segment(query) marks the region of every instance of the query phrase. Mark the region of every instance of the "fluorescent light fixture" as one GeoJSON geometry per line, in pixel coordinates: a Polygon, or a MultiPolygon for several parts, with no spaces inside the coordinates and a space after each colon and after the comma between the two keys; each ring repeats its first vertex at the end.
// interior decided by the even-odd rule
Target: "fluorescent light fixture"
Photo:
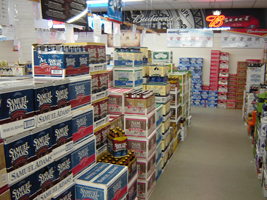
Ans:
{"type": "MultiPolygon", "coordinates": [[[[95,4],[108,3],[108,0],[98,0],[94,1],[87,1],[87,4],[95,4]]],[[[146,0],[122,0],[122,2],[141,2],[146,0]]]]}
{"type": "Polygon", "coordinates": [[[220,15],[221,13],[221,11],[219,10],[213,10],[212,13],[213,11],[213,15],[220,15]]]}
{"type": "Polygon", "coordinates": [[[87,7],[84,11],[77,15],[65,22],[68,23],[74,23],[72,22],[76,21],[81,18],[88,14],[88,9],[87,7]]]}

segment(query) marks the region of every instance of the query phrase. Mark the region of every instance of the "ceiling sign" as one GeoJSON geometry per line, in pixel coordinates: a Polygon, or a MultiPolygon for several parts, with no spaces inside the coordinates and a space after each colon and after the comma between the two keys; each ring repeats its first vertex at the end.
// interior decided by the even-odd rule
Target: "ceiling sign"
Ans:
{"type": "Polygon", "coordinates": [[[209,27],[214,28],[221,27],[223,25],[225,18],[225,16],[223,15],[209,15],[211,16],[207,16],[206,19],[209,23],[210,21],[209,26],[209,27]]]}

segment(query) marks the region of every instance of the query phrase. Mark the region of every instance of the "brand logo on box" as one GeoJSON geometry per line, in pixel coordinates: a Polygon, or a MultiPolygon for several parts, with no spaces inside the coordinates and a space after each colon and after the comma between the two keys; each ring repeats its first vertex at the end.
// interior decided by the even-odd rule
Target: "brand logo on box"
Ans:
{"type": "Polygon", "coordinates": [[[60,174],[66,170],[69,170],[70,169],[70,165],[71,163],[70,159],[67,159],[67,160],[60,164],[58,164],[57,169],[59,171],[59,175],[60,174]]]}
{"type": "Polygon", "coordinates": [[[9,157],[11,157],[12,158],[11,163],[12,163],[17,160],[17,159],[21,157],[26,156],[29,154],[28,150],[30,147],[28,146],[28,142],[26,142],[26,143],[22,145],[17,147],[14,150],[13,148],[9,149],[9,157]]]}
{"type": "Polygon", "coordinates": [[[88,61],[88,58],[86,57],[80,57],[79,60],[80,61],[80,65],[87,65],[88,61]]]}
{"type": "Polygon", "coordinates": [[[93,200],[98,200],[99,196],[97,192],[96,191],[84,190],[86,189],[81,189],[80,192],[82,194],[82,198],[89,198],[93,200]]]}
{"type": "Polygon", "coordinates": [[[75,58],[66,58],[66,65],[69,66],[75,66],[75,58]]]}
{"type": "Polygon", "coordinates": [[[50,141],[49,133],[37,139],[34,139],[33,143],[34,142],[33,146],[34,145],[35,147],[35,151],[37,151],[43,147],[45,146],[49,146],[49,139],[50,141]]]}
{"type": "Polygon", "coordinates": [[[67,88],[63,90],[56,90],[55,94],[56,93],[57,102],[58,102],[63,99],[68,99],[68,93],[69,95],[68,88],[67,88]]]}
{"type": "Polygon", "coordinates": [[[85,85],[83,84],[84,85],[75,86],[76,96],[80,95],[78,94],[83,94],[84,96],[85,90],[85,85]]]}
{"type": "Polygon", "coordinates": [[[51,104],[52,102],[52,95],[51,91],[46,93],[40,94],[37,95],[37,100],[39,103],[39,107],[40,107],[44,104],[51,104]]]}
{"type": "Polygon", "coordinates": [[[72,193],[71,192],[69,193],[65,196],[62,198],[59,199],[62,200],[72,200],[72,193]]]}
{"type": "Polygon", "coordinates": [[[53,167],[51,168],[43,174],[39,174],[39,180],[42,186],[46,181],[47,181],[54,178],[54,171],[53,167]]]}
{"type": "Polygon", "coordinates": [[[79,160],[81,160],[85,157],[88,157],[89,155],[88,151],[90,150],[87,148],[86,148],[84,149],[79,152],[78,153],[79,160]]]}
{"type": "Polygon", "coordinates": [[[82,118],[76,120],[76,123],[78,127],[79,128],[83,126],[86,126],[87,119],[86,116],[82,118]]]}
{"type": "Polygon", "coordinates": [[[131,127],[140,128],[141,128],[141,123],[139,122],[131,121],[131,127]]]}
{"type": "Polygon", "coordinates": [[[18,200],[27,195],[28,196],[29,196],[31,192],[31,188],[32,186],[29,180],[27,183],[23,185],[19,188],[18,189],[14,189],[12,192],[12,197],[16,200],[18,200]]]}
{"type": "Polygon", "coordinates": [[[65,127],[58,129],[55,130],[56,141],[57,140],[58,140],[63,137],[68,137],[69,129],[67,124],[65,127]]]}
{"type": "Polygon", "coordinates": [[[121,188],[122,182],[120,179],[113,187],[113,192],[115,193],[121,188]]]}
{"type": "Polygon", "coordinates": [[[18,110],[26,110],[27,108],[27,104],[29,101],[27,100],[27,96],[23,96],[25,97],[22,97],[14,99],[7,99],[7,106],[9,109],[9,114],[10,114],[18,110]]]}

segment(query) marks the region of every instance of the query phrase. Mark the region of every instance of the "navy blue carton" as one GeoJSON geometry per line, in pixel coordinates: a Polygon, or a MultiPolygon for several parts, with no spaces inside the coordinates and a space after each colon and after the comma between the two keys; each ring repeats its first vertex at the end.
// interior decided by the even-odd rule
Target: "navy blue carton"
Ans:
{"type": "Polygon", "coordinates": [[[52,187],[55,183],[55,166],[54,162],[44,167],[36,172],[35,171],[36,175],[35,182],[37,191],[37,195],[38,195],[42,193],[52,187]],[[37,182],[36,180],[37,178],[37,182]]]}
{"type": "Polygon", "coordinates": [[[93,135],[90,136],[85,138],[78,143],[75,144],[73,148],[73,152],[71,154],[71,166],[73,174],[73,176],[75,176],[80,173],[88,167],[94,164],[95,164],[95,158],[96,160],[95,153],[95,136],[93,135]]]}
{"type": "Polygon", "coordinates": [[[25,81],[9,81],[8,83],[6,82],[1,85],[0,90],[1,103],[0,106],[0,125],[20,120],[34,116],[34,104],[33,89],[33,85],[31,82],[25,81]]]}
{"type": "Polygon", "coordinates": [[[66,77],[65,79],[55,80],[53,81],[54,97],[53,95],[54,101],[53,99],[54,104],[54,108],[52,109],[56,109],[64,107],[70,105],[69,100],[69,81],[66,77]]]}
{"type": "Polygon", "coordinates": [[[72,118],[71,116],[56,120],[51,123],[52,129],[51,139],[52,149],[53,149],[62,145],[68,142],[72,141],[72,118]]]}
{"type": "Polygon", "coordinates": [[[37,128],[31,131],[31,148],[33,148],[32,152],[33,158],[33,160],[37,159],[45,155],[50,153],[52,148],[52,140],[51,142],[52,131],[51,124],[49,123],[37,128]]]}
{"type": "Polygon", "coordinates": [[[81,176],[75,180],[76,186],[76,200],[88,199],[109,200],[115,199],[118,200],[126,199],[127,193],[127,186],[128,182],[127,167],[124,166],[114,165],[103,163],[98,163],[92,168],[81,176]]]}
{"type": "Polygon", "coordinates": [[[47,48],[47,54],[48,64],[50,68],[56,68],[60,66],[60,63],[57,62],[57,46],[55,45],[48,45],[47,48]]]}
{"type": "Polygon", "coordinates": [[[52,199],[53,200],[75,200],[75,184],[74,182],[68,186],[64,188],[53,196],[52,199]]]}
{"type": "Polygon", "coordinates": [[[51,111],[53,106],[55,106],[54,97],[54,92],[53,83],[52,81],[35,79],[34,82],[34,98],[35,100],[34,105],[35,113],[36,115],[44,113],[51,111]]]}
{"type": "Polygon", "coordinates": [[[59,158],[55,160],[55,178],[56,182],[58,182],[62,180],[71,174],[72,172],[71,156],[70,153],[68,154],[66,154],[59,158]]]}
{"type": "Polygon", "coordinates": [[[77,68],[77,54],[76,47],[74,46],[65,46],[64,61],[65,67],[66,69],[70,69],[77,68]]]}
{"type": "Polygon", "coordinates": [[[30,158],[32,157],[32,149],[30,145],[31,143],[31,138],[30,131],[26,131],[26,132],[4,139],[4,148],[5,154],[6,166],[7,172],[13,171],[14,170],[30,162],[30,158]]]}
{"type": "Polygon", "coordinates": [[[35,198],[37,196],[36,191],[37,193],[37,187],[38,185],[36,179],[36,173],[34,173],[17,182],[12,185],[10,185],[11,200],[31,200],[35,198]]]}
{"type": "Polygon", "coordinates": [[[88,67],[89,65],[89,52],[86,51],[86,46],[79,46],[78,48],[77,63],[77,67],[80,68],[88,67]]]}
{"type": "Polygon", "coordinates": [[[47,46],[42,45],[38,45],[34,47],[33,50],[34,62],[34,66],[41,66],[46,65],[48,66],[47,48],[47,46]]]}

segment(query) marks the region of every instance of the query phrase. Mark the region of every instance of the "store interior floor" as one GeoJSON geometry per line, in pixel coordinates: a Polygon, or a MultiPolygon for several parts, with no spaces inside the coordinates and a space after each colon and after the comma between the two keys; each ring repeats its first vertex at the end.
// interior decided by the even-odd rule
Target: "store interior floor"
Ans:
{"type": "Polygon", "coordinates": [[[180,142],[177,149],[165,171],[161,176],[149,200],[175,200],[179,199],[184,200],[251,200],[265,199],[261,187],[261,183],[256,174],[256,170],[253,157],[251,145],[251,141],[248,136],[244,122],[241,118],[241,110],[202,108],[192,107],[192,124],[188,131],[188,135],[184,142],[180,142]]]}

